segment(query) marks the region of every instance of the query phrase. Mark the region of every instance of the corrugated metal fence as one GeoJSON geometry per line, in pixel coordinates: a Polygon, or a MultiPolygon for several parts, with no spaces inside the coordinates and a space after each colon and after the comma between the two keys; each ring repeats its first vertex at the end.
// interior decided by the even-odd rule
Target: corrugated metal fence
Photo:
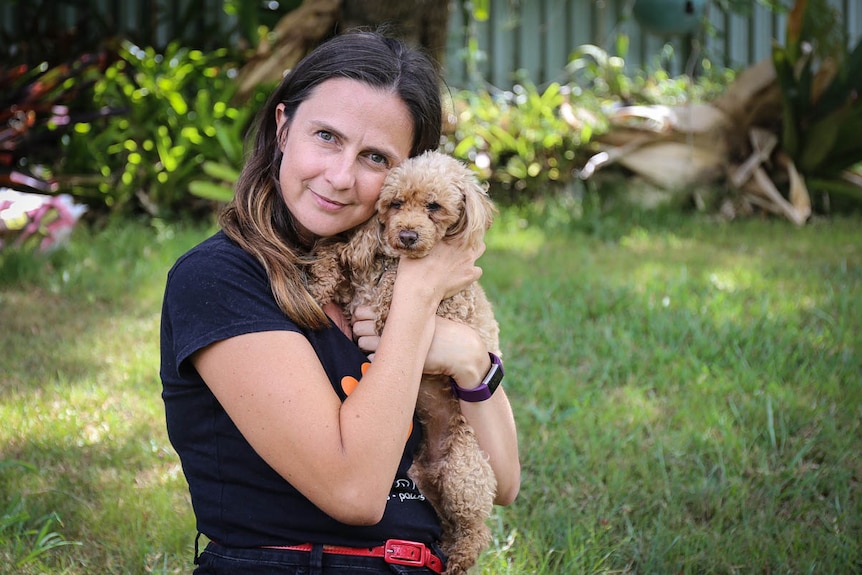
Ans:
{"type": "MultiPolygon", "coordinates": [[[[699,35],[703,39],[696,47],[684,37],[663,38],[644,32],[632,17],[633,0],[491,0],[490,19],[474,24],[482,57],[478,66],[485,80],[499,88],[512,86],[515,70],[527,70],[531,79],[539,85],[559,77],[574,49],[583,44],[594,44],[614,54],[618,34],[628,34],[630,45],[626,60],[628,67],[651,67],[664,52],[667,41],[673,48],[674,57],[663,64],[676,74],[686,70],[690,54],[708,57],[715,65],[741,68],[768,56],[773,38],[783,42],[786,17],[769,10],[753,0],[750,16],[726,15],[714,6],[707,6],[707,15],[714,33],[699,35]]],[[[214,38],[223,37],[236,27],[236,22],[222,10],[222,0],[176,0],[166,3],[153,0],[99,0],[100,13],[109,15],[117,29],[138,38],[149,38],[157,47],[178,36],[177,26],[192,26],[212,32],[214,38]]],[[[468,86],[468,79],[463,55],[465,43],[465,19],[460,9],[460,2],[452,1],[446,64],[448,82],[455,87],[468,86]]],[[[845,29],[852,45],[862,36],[862,0],[828,0],[841,12],[845,29]]],[[[20,2],[0,0],[0,31],[8,31],[26,23],[19,22],[20,2]]],[[[81,22],[81,14],[72,6],[39,17],[70,25],[81,22]]]]}
{"type": "MultiPolygon", "coordinates": [[[[712,31],[698,34],[700,41],[695,45],[686,37],[663,38],[643,31],[634,18],[632,12],[634,0],[532,0],[528,1],[492,0],[489,20],[475,24],[479,45],[485,53],[479,68],[485,80],[500,88],[512,85],[513,71],[526,68],[534,82],[544,83],[559,77],[574,49],[583,44],[594,44],[614,55],[616,39],[619,34],[628,34],[630,44],[626,60],[627,66],[648,67],[654,64],[668,42],[673,47],[674,59],[664,64],[675,74],[685,71],[689,54],[708,57],[715,65],[739,69],[770,55],[772,39],[782,42],[785,36],[786,15],[774,13],[753,0],[750,15],[727,15],[713,5],[707,4],[706,13],[712,31]]],[[[467,83],[466,67],[458,55],[464,44],[464,15],[454,8],[450,18],[449,48],[447,61],[449,81],[455,85],[467,83]]],[[[852,46],[862,37],[862,0],[828,0],[842,15],[843,24],[852,46]]]]}

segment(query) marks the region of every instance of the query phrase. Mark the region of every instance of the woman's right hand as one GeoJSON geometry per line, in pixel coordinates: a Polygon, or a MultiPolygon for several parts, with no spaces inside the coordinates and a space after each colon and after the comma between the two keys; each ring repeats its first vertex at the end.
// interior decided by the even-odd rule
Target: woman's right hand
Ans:
{"type": "Polygon", "coordinates": [[[415,289],[427,289],[429,294],[437,303],[456,294],[481,278],[483,270],[475,264],[485,250],[485,244],[481,243],[475,247],[471,247],[462,239],[458,238],[448,241],[439,242],[425,257],[419,258],[402,257],[399,262],[396,286],[405,284],[415,289]]]}

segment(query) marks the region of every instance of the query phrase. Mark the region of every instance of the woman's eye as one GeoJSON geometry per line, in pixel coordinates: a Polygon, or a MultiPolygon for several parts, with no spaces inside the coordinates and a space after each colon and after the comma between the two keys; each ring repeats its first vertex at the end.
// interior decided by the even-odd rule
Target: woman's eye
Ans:
{"type": "Polygon", "coordinates": [[[331,133],[327,131],[321,130],[317,132],[318,137],[325,141],[330,141],[334,140],[334,137],[332,133],[331,133]]]}
{"type": "Polygon", "coordinates": [[[389,162],[386,156],[377,153],[373,153],[368,156],[373,163],[384,166],[388,166],[389,162]]]}

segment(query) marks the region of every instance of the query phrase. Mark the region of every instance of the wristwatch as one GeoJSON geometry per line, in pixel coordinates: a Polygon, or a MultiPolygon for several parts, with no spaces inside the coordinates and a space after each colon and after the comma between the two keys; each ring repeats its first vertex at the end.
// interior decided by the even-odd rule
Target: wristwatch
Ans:
{"type": "Polygon", "coordinates": [[[489,399],[493,394],[503,379],[504,373],[502,361],[497,355],[489,352],[491,363],[490,369],[478,387],[471,389],[465,389],[458,386],[454,379],[450,378],[453,391],[458,399],[469,402],[480,402],[489,399]]]}

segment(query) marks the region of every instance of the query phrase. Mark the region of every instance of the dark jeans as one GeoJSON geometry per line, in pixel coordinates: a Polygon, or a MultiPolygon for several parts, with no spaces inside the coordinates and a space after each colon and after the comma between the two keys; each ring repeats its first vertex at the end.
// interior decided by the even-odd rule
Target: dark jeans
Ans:
{"type": "Polygon", "coordinates": [[[407,575],[436,574],[428,568],[388,564],[381,558],[326,554],[322,553],[322,547],[315,546],[312,552],[255,548],[232,548],[210,543],[200,555],[193,575],[315,575],[356,574],[407,575]]]}

